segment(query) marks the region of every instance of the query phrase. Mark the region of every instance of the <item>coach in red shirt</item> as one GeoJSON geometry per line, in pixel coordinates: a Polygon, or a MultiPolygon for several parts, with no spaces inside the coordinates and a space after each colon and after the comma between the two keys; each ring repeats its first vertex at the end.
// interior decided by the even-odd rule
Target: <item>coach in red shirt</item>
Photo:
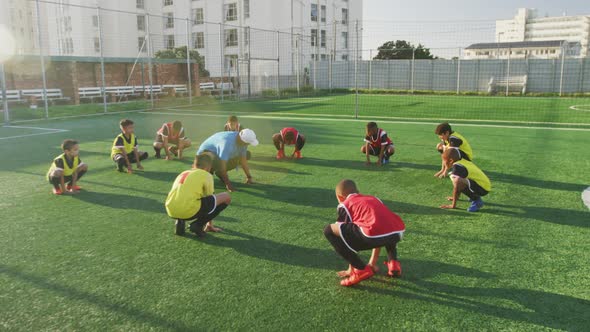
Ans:
{"type": "Polygon", "coordinates": [[[324,234],[339,255],[349,262],[352,268],[346,278],[341,281],[342,286],[351,286],[373,276],[374,272],[372,267],[364,263],[357,254],[358,251],[385,247],[388,255],[388,261],[384,263],[388,266],[388,274],[393,277],[401,277],[401,266],[397,258],[397,244],[400,240],[405,230],[405,226],[401,218],[390,210],[376,197],[359,193],[355,183],[351,180],[343,180],[336,186],[336,195],[339,202],[338,209],[338,221],[325,227],[324,234]]]}

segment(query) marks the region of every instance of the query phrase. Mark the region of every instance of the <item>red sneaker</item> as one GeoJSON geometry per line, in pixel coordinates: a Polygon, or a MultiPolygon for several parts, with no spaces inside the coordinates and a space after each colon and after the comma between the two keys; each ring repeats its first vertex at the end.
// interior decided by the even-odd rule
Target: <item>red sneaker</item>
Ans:
{"type": "Polygon", "coordinates": [[[60,188],[53,188],[52,192],[54,193],[52,194],[58,195],[62,195],[62,192],[60,188]]]}
{"type": "Polygon", "coordinates": [[[294,157],[297,159],[301,159],[302,157],[301,152],[299,151],[295,151],[294,153],[294,157]]]}
{"type": "Polygon", "coordinates": [[[402,273],[401,266],[400,262],[396,260],[390,260],[383,263],[388,267],[388,275],[391,277],[397,278],[401,277],[402,273]]]}
{"type": "Polygon", "coordinates": [[[66,188],[67,190],[71,190],[78,191],[82,189],[80,186],[76,185],[72,187],[71,185],[67,185],[66,188]]]}
{"type": "Polygon", "coordinates": [[[353,268],[351,275],[347,278],[342,280],[340,284],[347,287],[350,286],[357,284],[362,281],[372,277],[374,273],[372,269],[369,265],[365,265],[367,266],[363,270],[359,270],[355,268],[353,268]]]}
{"type": "Polygon", "coordinates": [[[277,158],[279,160],[283,159],[285,157],[284,152],[283,150],[279,150],[277,153],[276,159],[277,158]]]}

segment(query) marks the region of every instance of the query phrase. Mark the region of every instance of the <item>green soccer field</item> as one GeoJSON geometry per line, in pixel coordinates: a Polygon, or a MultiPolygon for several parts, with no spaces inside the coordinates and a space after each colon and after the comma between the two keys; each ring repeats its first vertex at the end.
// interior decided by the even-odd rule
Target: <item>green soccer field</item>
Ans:
{"type": "MultiPolygon", "coordinates": [[[[590,104],[590,100],[516,98],[494,99],[495,107],[478,97],[360,96],[361,120],[352,119],[354,95],[304,99],[215,104],[123,114],[22,123],[0,128],[3,161],[0,165],[1,194],[0,329],[13,331],[64,330],[174,331],[179,330],[479,330],[587,330],[590,325],[590,213],[579,197],[589,183],[590,112],[570,110],[571,105],[590,104]],[[176,176],[189,167],[197,145],[222,127],[231,111],[239,115],[241,124],[255,130],[262,144],[249,150],[254,154],[250,164],[256,185],[245,185],[243,171],[229,172],[238,191],[232,194],[233,202],[215,222],[225,232],[198,239],[190,235],[180,237],[173,235],[173,223],[166,215],[163,202],[176,176]],[[355,179],[362,193],[378,196],[406,221],[407,232],[398,247],[403,270],[402,279],[387,279],[384,264],[379,275],[352,288],[341,287],[336,272],[346,266],[323,237],[322,228],[336,219],[335,184],[343,178],[355,179]],[[468,203],[464,197],[456,210],[439,210],[451,190],[450,181],[432,177],[441,165],[434,133],[435,122],[452,118],[455,129],[471,140],[476,162],[490,177],[494,190],[484,198],[486,205],[479,213],[467,213],[468,203]],[[194,143],[184,161],[146,160],[145,171],[130,175],[117,172],[108,155],[122,117],[134,119],[140,148],[150,152],[155,131],[164,122],[180,119],[194,143]],[[81,159],[90,166],[89,173],[80,181],[83,191],[75,196],[52,196],[45,175],[52,159],[60,153],[59,145],[66,137],[80,140],[81,159]],[[391,165],[366,167],[360,149],[367,119],[374,118],[397,144],[391,165]],[[308,137],[302,160],[277,162],[271,135],[286,126],[295,126],[308,137]]],[[[225,190],[216,179],[216,192],[225,190]]]]}

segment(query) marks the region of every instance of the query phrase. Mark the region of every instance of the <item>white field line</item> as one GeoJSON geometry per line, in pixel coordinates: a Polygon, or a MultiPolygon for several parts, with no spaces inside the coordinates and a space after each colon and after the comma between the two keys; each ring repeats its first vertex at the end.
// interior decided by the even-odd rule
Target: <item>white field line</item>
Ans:
{"type": "Polygon", "coordinates": [[[583,192],[582,193],[582,199],[585,205],[590,209],[590,187],[589,187],[583,192]]]}
{"type": "Polygon", "coordinates": [[[589,112],[590,112],[590,105],[586,104],[588,105],[576,105],[570,106],[570,109],[578,111],[589,112]]]}
{"type": "Polygon", "coordinates": [[[4,126],[3,128],[29,129],[46,131],[45,132],[29,134],[12,136],[4,137],[0,137],[0,140],[5,140],[10,139],[27,137],[45,135],[55,134],[60,133],[67,132],[70,130],[51,128],[32,127],[24,126],[4,126]]]}
{"type": "MultiPolygon", "coordinates": [[[[513,129],[551,130],[558,131],[585,131],[590,132],[590,129],[582,128],[570,128],[548,127],[520,126],[498,125],[480,124],[458,123],[454,124],[469,127],[500,128],[513,129]]],[[[292,120],[338,122],[366,122],[366,120],[358,119],[336,119],[328,118],[306,117],[282,117],[253,115],[241,115],[245,118],[260,119],[275,119],[292,120]]],[[[164,115],[206,117],[225,117],[228,115],[222,114],[203,114],[164,112],[142,112],[142,114],[164,115]]],[[[439,123],[409,121],[379,121],[383,123],[400,124],[409,124],[435,126],[439,124],[439,123]]]]}
{"type": "MultiPolygon", "coordinates": [[[[294,116],[307,117],[311,116],[328,117],[350,119],[351,115],[341,115],[317,113],[309,114],[311,113],[300,113],[268,112],[262,112],[239,111],[240,110],[232,111],[199,110],[168,108],[165,110],[169,110],[181,112],[197,112],[201,113],[206,112],[217,114],[221,112],[229,113],[259,115],[259,114],[270,115],[279,115],[294,116]]],[[[551,122],[518,121],[504,120],[488,120],[466,119],[455,119],[450,122],[453,123],[457,121],[481,123],[510,123],[523,125],[530,124],[560,125],[575,126],[590,126],[590,122],[586,124],[582,123],[573,123],[551,122]]],[[[358,119],[376,119],[410,121],[416,121],[420,120],[429,121],[442,121],[441,118],[410,118],[402,117],[380,116],[369,116],[359,115],[358,119]]],[[[150,112],[148,109],[144,112],[150,112]]]]}

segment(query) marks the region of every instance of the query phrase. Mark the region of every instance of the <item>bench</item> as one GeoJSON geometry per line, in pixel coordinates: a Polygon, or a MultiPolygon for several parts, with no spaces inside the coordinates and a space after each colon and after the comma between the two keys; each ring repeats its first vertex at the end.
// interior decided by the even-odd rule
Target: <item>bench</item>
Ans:
{"type": "Polygon", "coordinates": [[[218,90],[229,91],[233,91],[234,87],[232,82],[222,82],[224,83],[219,83],[217,84],[217,88],[218,90]]]}
{"type": "Polygon", "coordinates": [[[137,89],[142,89],[140,90],[144,92],[145,95],[155,94],[153,95],[161,95],[165,93],[165,92],[162,91],[162,86],[158,85],[154,85],[150,87],[149,85],[144,86],[135,86],[136,91],[140,91],[137,89]]]}
{"type": "Polygon", "coordinates": [[[30,101],[32,106],[34,103],[36,106],[36,100],[44,100],[44,96],[46,95],[48,101],[53,104],[59,101],[68,101],[71,99],[68,97],[64,97],[61,89],[46,89],[45,95],[43,92],[43,89],[26,89],[21,91],[21,95],[30,101]]]}
{"type": "MultiPolygon", "coordinates": [[[[24,101],[25,100],[21,99],[21,94],[19,90],[6,90],[6,100],[9,102],[19,103],[24,101]]],[[[1,91],[0,92],[0,102],[3,102],[3,97],[1,91]]]]}
{"type": "Polygon", "coordinates": [[[139,93],[136,92],[133,86],[112,86],[108,87],[105,87],[105,93],[109,95],[113,98],[122,97],[128,99],[131,97],[139,96],[139,93]]]}
{"type": "Polygon", "coordinates": [[[78,88],[78,94],[80,99],[89,99],[91,104],[93,102],[94,98],[102,98],[102,88],[100,87],[81,87],[83,88],[78,88]]]}
{"type": "Polygon", "coordinates": [[[183,96],[184,95],[188,95],[188,90],[186,85],[163,85],[162,88],[163,90],[170,89],[174,90],[174,94],[183,96]]]}
{"type": "Polygon", "coordinates": [[[199,84],[200,90],[215,90],[215,83],[211,82],[204,82],[199,84]]]}
{"type": "Polygon", "coordinates": [[[509,91],[515,91],[519,92],[524,95],[526,92],[528,76],[524,75],[522,76],[496,77],[492,76],[488,84],[488,93],[493,94],[497,92],[506,91],[506,87],[509,91]]]}

